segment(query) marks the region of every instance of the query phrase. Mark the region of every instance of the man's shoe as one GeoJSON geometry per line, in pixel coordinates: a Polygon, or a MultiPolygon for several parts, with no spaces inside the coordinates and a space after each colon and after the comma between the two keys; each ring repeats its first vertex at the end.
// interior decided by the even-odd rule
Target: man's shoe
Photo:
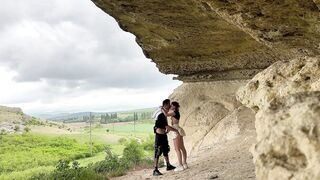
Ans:
{"type": "Polygon", "coordinates": [[[166,169],[168,171],[173,170],[177,167],[175,167],[170,164],[171,165],[168,165],[166,169]]]}
{"type": "Polygon", "coordinates": [[[153,176],[157,176],[164,175],[157,169],[155,169],[153,172],[153,176]]]}

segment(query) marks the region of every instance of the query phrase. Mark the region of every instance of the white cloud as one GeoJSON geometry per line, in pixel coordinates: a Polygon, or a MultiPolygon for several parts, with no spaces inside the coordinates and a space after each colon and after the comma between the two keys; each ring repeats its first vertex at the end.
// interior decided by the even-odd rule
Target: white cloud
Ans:
{"type": "Polygon", "coordinates": [[[47,111],[75,111],[101,109],[119,109],[149,106],[153,106],[167,96],[179,83],[170,79],[173,77],[160,74],[154,64],[144,57],[141,49],[135,42],[135,37],[131,34],[122,31],[114,20],[103,12],[88,0],[54,0],[50,1],[22,0],[13,1],[9,0],[2,0],[0,8],[0,77],[1,82],[0,97],[0,104],[20,106],[28,112],[47,111]]]}

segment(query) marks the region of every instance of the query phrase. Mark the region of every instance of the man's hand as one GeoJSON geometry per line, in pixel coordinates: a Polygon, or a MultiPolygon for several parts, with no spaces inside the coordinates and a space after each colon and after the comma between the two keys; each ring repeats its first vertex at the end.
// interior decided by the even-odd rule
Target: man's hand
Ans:
{"type": "Polygon", "coordinates": [[[178,132],[178,130],[175,130],[177,129],[170,127],[172,126],[166,126],[167,131],[171,131],[178,132]]]}

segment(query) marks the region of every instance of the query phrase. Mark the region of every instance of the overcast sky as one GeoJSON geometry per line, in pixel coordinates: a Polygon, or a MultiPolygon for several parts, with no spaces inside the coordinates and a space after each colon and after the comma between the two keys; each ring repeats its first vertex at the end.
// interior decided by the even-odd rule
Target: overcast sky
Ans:
{"type": "Polygon", "coordinates": [[[136,44],[134,35],[122,31],[114,19],[99,9],[89,0],[52,0],[48,1],[32,0],[1,0],[0,15],[0,105],[21,107],[26,113],[33,114],[53,112],[105,111],[122,110],[156,106],[174,90],[181,82],[172,80],[172,76],[161,74],[151,60],[145,58],[140,47],[136,44]]]}

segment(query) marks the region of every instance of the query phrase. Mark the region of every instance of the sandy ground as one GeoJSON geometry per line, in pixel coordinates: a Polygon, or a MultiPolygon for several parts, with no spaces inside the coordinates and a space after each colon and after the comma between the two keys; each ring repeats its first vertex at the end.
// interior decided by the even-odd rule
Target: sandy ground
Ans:
{"type": "Polygon", "coordinates": [[[234,180],[238,180],[255,179],[254,167],[251,154],[249,151],[249,149],[255,140],[255,132],[249,132],[249,133],[239,136],[236,138],[228,141],[224,143],[218,144],[213,148],[204,150],[196,156],[190,157],[188,161],[189,163],[189,169],[181,172],[177,172],[171,171],[167,172],[164,167],[159,170],[164,174],[163,176],[155,177],[152,176],[152,169],[147,169],[136,171],[130,172],[125,176],[114,178],[112,179],[117,180],[126,180],[155,179],[193,179],[198,180],[205,179],[234,180]]]}

